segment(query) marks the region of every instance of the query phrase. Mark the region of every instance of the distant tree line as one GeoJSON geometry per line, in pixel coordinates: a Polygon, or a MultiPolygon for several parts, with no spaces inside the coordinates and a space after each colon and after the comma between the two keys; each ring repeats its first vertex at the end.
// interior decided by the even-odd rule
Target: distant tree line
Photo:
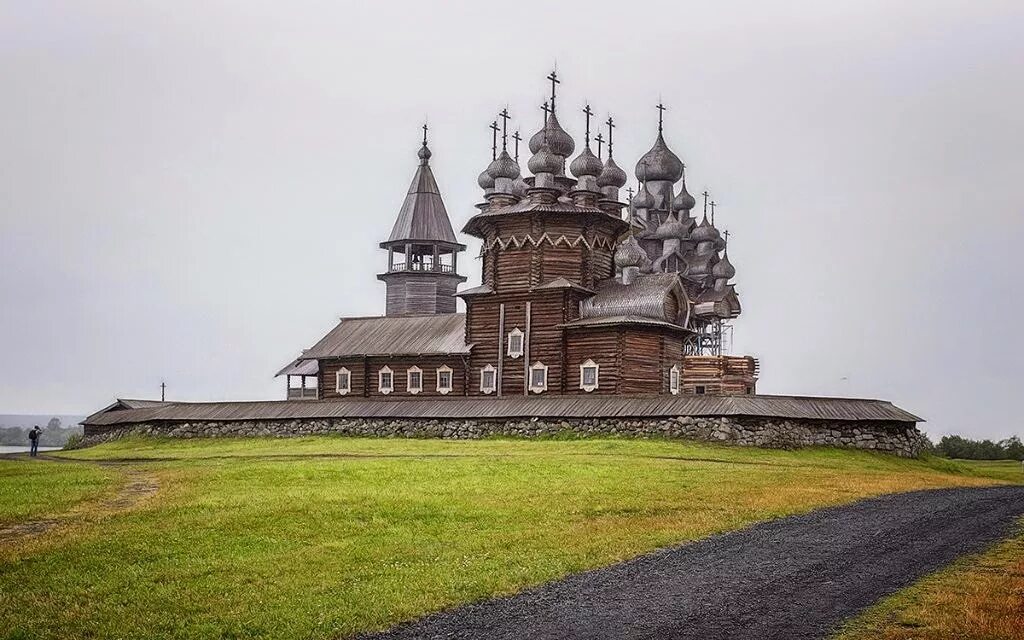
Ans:
{"type": "Polygon", "coordinates": [[[999,441],[985,440],[974,440],[954,435],[952,436],[944,436],[935,447],[935,453],[942,456],[952,458],[979,460],[1024,460],[1024,444],[1018,436],[999,441]]]}
{"type": "MultiPolygon", "coordinates": [[[[53,417],[44,425],[40,425],[42,432],[40,440],[40,446],[49,447],[63,447],[70,437],[82,434],[82,427],[75,425],[64,427],[59,417],[53,417]]],[[[0,445],[28,446],[29,442],[28,434],[32,426],[25,427],[0,427],[0,445]]]]}

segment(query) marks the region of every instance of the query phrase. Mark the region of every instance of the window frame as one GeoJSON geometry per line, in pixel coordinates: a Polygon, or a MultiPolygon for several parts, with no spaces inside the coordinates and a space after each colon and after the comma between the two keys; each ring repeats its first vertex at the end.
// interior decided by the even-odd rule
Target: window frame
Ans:
{"type": "Polygon", "coordinates": [[[407,390],[409,394],[414,395],[421,393],[423,390],[423,370],[415,365],[407,369],[407,390]],[[419,384],[414,388],[412,384],[412,378],[413,374],[418,374],[419,380],[419,384]]]}
{"type": "Polygon", "coordinates": [[[695,385],[694,390],[694,395],[707,395],[707,385],[695,385]]]}
{"type": "Polygon", "coordinates": [[[452,369],[446,365],[437,368],[436,373],[436,391],[441,394],[445,395],[453,391],[454,383],[454,373],[452,369]],[[441,385],[441,375],[446,372],[448,375],[449,384],[445,387],[441,385]]]}
{"type": "Polygon", "coordinates": [[[517,359],[524,356],[525,352],[525,335],[517,326],[507,334],[507,347],[506,354],[513,359],[517,359]],[[519,342],[519,349],[516,351],[513,350],[513,337],[517,337],[519,342]]]}
{"type": "Polygon", "coordinates": [[[480,392],[488,395],[496,392],[497,385],[496,370],[494,366],[490,364],[488,364],[481,368],[480,373],[480,392]],[[485,386],[484,379],[485,381],[485,373],[491,373],[491,385],[485,386]]]}
{"type": "Polygon", "coordinates": [[[351,371],[345,367],[340,367],[335,373],[335,390],[338,395],[345,395],[351,393],[352,379],[351,371]],[[343,373],[346,377],[347,383],[343,389],[340,383],[340,377],[343,373]]]}
{"type": "Polygon", "coordinates": [[[580,365],[580,389],[588,393],[589,393],[599,388],[600,365],[591,359],[588,359],[581,364],[580,365]],[[593,367],[594,371],[594,380],[592,384],[587,384],[585,381],[585,370],[593,367]]]}
{"type": "Polygon", "coordinates": [[[384,395],[390,395],[394,390],[394,373],[392,369],[386,365],[378,370],[378,391],[384,395]],[[390,383],[386,388],[383,384],[383,378],[386,373],[389,377],[390,383]]]}
{"type": "Polygon", "coordinates": [[[549,367],[538,360],[529,369],[530,375],[528,380],[530,392],[539,394],[548,391],[548,379],[549,367]],[[538,385],[534,384],[534,374],[538,371],[543,371],[544,379],[543,385],[538,385]]]}
{"type": "Polygon", "coordinates": [[[681,370],[679,365],[674,365],[670,368],[669,377],[669,390],[672,395],[678,395],[681,391],[681,370]]]}

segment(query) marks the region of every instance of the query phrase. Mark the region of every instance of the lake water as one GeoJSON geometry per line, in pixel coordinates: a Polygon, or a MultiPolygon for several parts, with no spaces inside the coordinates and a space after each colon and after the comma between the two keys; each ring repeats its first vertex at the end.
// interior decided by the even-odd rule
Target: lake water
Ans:
{"type": "MultiPolygon", "coordinates": [[[[30,451],[30,446],[22,446],[0,445],[0,454],[4,454],[28,452],[30,451]]],[[[57,450],[60,450],[60,447],[46,447],[42,446],[37,449],[41,452],[57,450]]]]}

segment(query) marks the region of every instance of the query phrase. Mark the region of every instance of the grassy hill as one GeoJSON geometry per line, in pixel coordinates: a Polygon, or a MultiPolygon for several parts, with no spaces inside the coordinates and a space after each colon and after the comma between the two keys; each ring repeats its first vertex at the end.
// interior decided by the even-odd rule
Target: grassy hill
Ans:
{"type": "Polygon", "coordinates": [[[484,441],[393,440],[321,437],[300,439],[128,440],[60,454],[64,461],[0,460],[0,530],[0,613],[0,637],[91,637],[333,638],[385,627],[436,609],[518,589],[577,571],[616,562],[659,547],[691,540],[772,518],[888,492],[1006,481],[954,461],[905,460],[879,454],[820,449],[786,452],[667,441],[610,440],[484,441]]]}

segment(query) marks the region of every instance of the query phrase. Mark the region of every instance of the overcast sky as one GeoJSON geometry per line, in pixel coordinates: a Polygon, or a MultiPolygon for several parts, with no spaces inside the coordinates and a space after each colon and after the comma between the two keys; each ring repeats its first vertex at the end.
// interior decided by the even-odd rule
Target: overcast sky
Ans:
{"type": "MultiPolygon", "coordinates": [[[[665,101],[667,142],[686,162],[691,193],[710,189],[719,203],[718,226],[728,228],[744,313],[735,324],[735,351],[761,358],[761,393],[881,397],[927,418],[926,431],[1002,438],[1021,431],[1024,240],[1024,2],[801,1],[797,2],[463,2],[38,2],[0,1],[0,413],[90,413],[118,397],[158,397],[162,378],[172,400],[281,398],[284,384],[272,374],[346,315],[382,314],[384,253],[376,244],[387,236],[415,168],[422,120],[429,117],[434,170],[456,229],[460,229],[481,197],[475,179],[490,159],[490,122],[506,103],[527,138],[539,128],[547,74],[556,60],[560,77],[560,121],[579,140],[584,102],[616,117],[616,157],[627,171],[654,140],[658,99],[665,101]]],[[[480,281],[479,262],[468,256],[459,264],[471,287],[480,281]]]]}

